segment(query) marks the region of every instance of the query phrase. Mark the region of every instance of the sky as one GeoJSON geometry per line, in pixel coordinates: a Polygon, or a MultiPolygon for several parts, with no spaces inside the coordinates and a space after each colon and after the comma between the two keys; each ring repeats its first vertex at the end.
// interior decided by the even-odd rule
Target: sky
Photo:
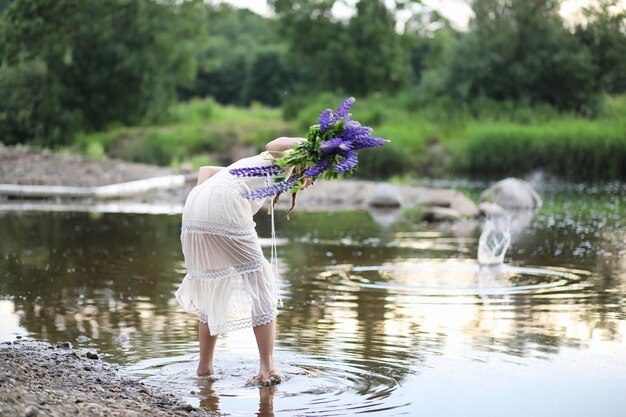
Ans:
{"type": "MultiPolygon", "coordinates": [[[[422,0],[425,5],[436,10],[451,21],[458,29],[463,29],[467,28],[468,22],[472,15],[471,9],[469,5],[469,0],[422,0]]],[[[271,11],[265,0],[218,0],[222,2],[226,2],[240,8],[247,8],[259,14],[266,16],[271,15],[271,11]]],[[[564,0],[560,11],[566,21],[573,22],[577,20],[579,9],[591,3],[595,0],[564,0]]],[[[350,17],[354,12],[354,5],[359,0],[344,0],[337,3],[333,11],[336,16],[344,18],[350,17]]],[[[407,16],[400,15],[398,19],[400,27],[407,16]]],[[[621,0],[622,7],[626,8],[626,0],[621,0]]]]}
{"type": "MultiPolygon", "coordinates": [[[[460,28],[465,28],[472,12],[467,0],[423,0],[424,4],[437,10],[444,16],[449,19],[460,28]]],[[[266,16],[270,15],[271,11],[265,0],[221,0],[219,1],[229,3],[240,8],[246,8],[259,14],[266,16]]],[[[354,12],[354,6],[359,0],[344,0],[336,3],[333,12],[336,16],[343,18],[349,18],[354,12]]],[[[399,16],[398,20],[402,21],[404,16],[399,16]]]]}

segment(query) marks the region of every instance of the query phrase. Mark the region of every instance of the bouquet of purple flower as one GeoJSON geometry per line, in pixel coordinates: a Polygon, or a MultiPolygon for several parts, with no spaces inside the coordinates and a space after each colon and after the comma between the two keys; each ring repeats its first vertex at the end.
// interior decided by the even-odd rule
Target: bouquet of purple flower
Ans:
{"type": "Polygon", "coordinates": [[[274,205],[278,200],[280,194],[287,191],[292,192],[292,209],[295,204],[295,196],[298,191],[318,178],[331,179],[339,177],[352,175],[358,163],[357,151],[368,148],[384,146],[388,141],[382,138],[372,137],[372,129],[350,119],[349,111],[356,99],[348,97],[334,112],[330,109],[325,110],[319,115],[318,124],[310,126],[306,140],[302,142],[283,156],[274,160],[274,164],[269,166],[232,169],[231,174],[238,176],[269,176],[275,179],[274,184],[266,187],[251,191],[243,196],[249,199],[260,199],[268,197],[274,197],[274,205]]]}

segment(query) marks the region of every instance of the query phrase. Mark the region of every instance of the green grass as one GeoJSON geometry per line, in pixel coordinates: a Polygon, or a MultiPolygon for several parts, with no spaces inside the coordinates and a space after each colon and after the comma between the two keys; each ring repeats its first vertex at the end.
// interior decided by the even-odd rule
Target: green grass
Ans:
{"type": "Polygon", "coordinates": [[[542,170],[563,178],[592,180],[605,179],[626,179],[626,99],[607,98],[605,112],[598,118],[593,120],[567,115],[539,123],[523,124],[519,123],[476,120],[469,124],[461,137],[449,143],[449,148],[453,156],[453,165],[465,172],[476,174],[522,175],[537,170],[542,170]]]}
{"type": "Polygon", "coordinates": [[[181,103],[171,109],[169,122],[162,125],[152,126],[121,127],[98,133],[79,135],[74,142],[80,151],[91,156],[109,156],[137,162],[176,166],[184,162],[189,162],[195,165],[201,160],[212,161],[219,155],[226,153],[233,147],[240,146],[261,149],[269,141],[277,137],[292,134],[291,124],[282,120],[280,110],[254,106],[245,109],[231,106],[221,106],[210,100],[194,100],[187,103],[181,103]]]}

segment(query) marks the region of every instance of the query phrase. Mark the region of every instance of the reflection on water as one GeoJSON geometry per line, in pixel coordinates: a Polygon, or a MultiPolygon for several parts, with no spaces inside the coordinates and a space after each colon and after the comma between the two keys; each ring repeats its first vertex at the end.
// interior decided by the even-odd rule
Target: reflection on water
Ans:
{"type": "MultiPolygon", "coordinates": [[[[291,221],[277,216],[284,308],[278,319],[277,362],[286,380],[273,390],[245,384],[257,370],[257,354],[251,331],[236,332],[218,340],[215,378],[194,377],[197,350],[195,318],[180,311],[172,295],[184,274],[179,239],[180,216],[119,214],[11,212],[0,213],[0,337],[5,341],[17,334],[97,348],[109,360],[123,364],[126,370],[152,384],[171,388],[192,403],[208,410],[242,416],[353,415],[365,412],[375,415],[514,415],[588,415],[621,416],[626,402],[626,193],[621,189],[568,190],[544,194],[545,205],[525,229],[517,232],[502,265],[479,265],[476,258],[481,227],[477,222],[440,226],[373,220],[368,213],[294,213],[291,221]],[[519,402],[521,390],[530,401],[519,402]]],[[[264,244],[269,247],[269,222],[262,214],[257,219],[264,244]]]]}

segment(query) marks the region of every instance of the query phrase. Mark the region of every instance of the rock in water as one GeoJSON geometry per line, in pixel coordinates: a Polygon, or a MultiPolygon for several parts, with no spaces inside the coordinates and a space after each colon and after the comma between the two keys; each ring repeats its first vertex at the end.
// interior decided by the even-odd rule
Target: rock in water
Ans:
{"type": "Polygon", "coordinates": [[[507,178],[492,185],[480,195],[480,203],[485,202],[494,203],[506,209],[536,209],[542,206],[542,199],[532,186],[526,181],[516,178],[507,178]]]}
{"type": "Polygon", "coordinates": [[[485,202],[481,202],[478,207],[481,215],[486,217],[490,217],[501,216],[505,214],[504,208],[499,205],[495,203],[485,202]]]}
{"type": "Polygon", "coordinates": [[[430,222],[435,222],[458,221],[463,217],[455,210],[450,208],[440,207],[427,207],[423,214],[423,220],[430,222]]]}
{"type": "Polygon", "coordinates": [[[402,198],[398,189],[398,188],[390,184],[380,184],[373,191],[369,202],[369,206],[376,207],[400,207],[402,204],[402,198]]]}

